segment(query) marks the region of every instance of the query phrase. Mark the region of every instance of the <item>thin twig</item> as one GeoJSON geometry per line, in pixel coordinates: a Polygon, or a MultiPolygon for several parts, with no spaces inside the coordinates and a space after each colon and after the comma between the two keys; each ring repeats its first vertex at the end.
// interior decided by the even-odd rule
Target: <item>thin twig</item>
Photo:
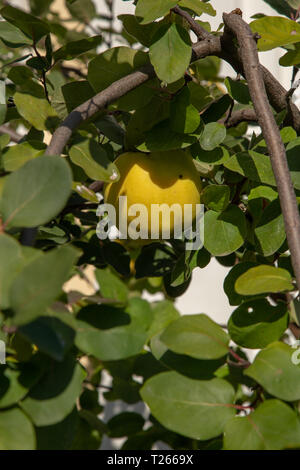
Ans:
{"type": "MultiPolygon", "coordinates": [[[[41,73],[42,77],[43,78],[41,78],[44,90],[45,96],[48,102],[50,103],[49,95],[46,80],[46,73],[44,69],[42,69],[41,73]]],[[[35,52],[37,57],[42,60],[43,60],[43,58],[39,52],[36,46],[35,41],[32,45],[33,48],[35,52]]]]}
{"type": "Polygon", "coordinates": [[[19,143],[23,136],[22,136],[19,134],[13,129],[5,125],[1,125],[0,128],[0,134],[7,134],[10,136],[10,140],[16,143],[19,143]]]}
{"type": "Polygon", "coordinates": [[[260,67],[256,43],[253,38],[253,34],[248,24],[243,21],[240,15],[236,14],[223,14],[223,19],[226,26],[230,32],[234,34],[237,38],[239,46],[238,53],[243,66],[254,108],[267,145],[276,182],[284,221],[288,244],[291,254],[291,259],[298,287],[300,290],[300,219],[297,202],[287,162],[285,147],[282,141],[279,130],[269,103],[260,67]]]}

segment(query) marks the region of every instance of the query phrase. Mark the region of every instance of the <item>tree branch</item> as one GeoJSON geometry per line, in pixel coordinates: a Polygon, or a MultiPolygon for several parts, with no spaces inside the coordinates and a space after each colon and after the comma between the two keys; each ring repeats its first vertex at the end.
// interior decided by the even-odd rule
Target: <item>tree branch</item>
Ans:
{"type": "Polygon", "coordinates": [[[234,127],[241,123],[246,121],[249,122],[256,122],[257,124],[257,116],[255,112],[256,111],[251,108],[247,108],[236,111],[235,111],[230,115],[219,120],[220,123],[225,125],[227,129],[228,128],[234,127]]]}
{"type": "Polygon", "coordinates": [[[223,19],[225,24],[229,31],[237,37],[239,47],[238,54],[243,66],[249,89],[250,94],[260,127],[266,141],[277,186],[285,227],[289,249],[298,287],[300,290],[300,219],[297,202],[287,162],[285,148],[281,138],[279,130],[269,103],[264,83],[262,71],[260,67],[256,43],[249,25],[244,22],[239,14],[227,14],[223,13],[223,19]]]}
{"type": "Polygon", "coordinates": [[[11,141],[18,143],[22,138],[23,137],[19,134],[13,129],[5,125],[1,125],[0,128],[0,134],[8,134],[10,137],[11,141]]]}
{"type": "MultiPolygon", "coordinates": [[[[172,11],[186,19],[193,31],[201,42],[194,46],[195,52],[204,39],[210,44],[210,50],[207,55],[214,55],[221,58],[231,65],[236,72],[245,76],[243,65],[238,56],[230,34],[226,34],[226,30],[221,38],[210,33],[209,33],[203,28],[186,12],[179,7],[175,7],[172,11]]],[[[285,122],[285,123],[293,126],[298,133],[300,133],[300,112],[296,105],[291,102],[287,102],[286,97],[287,91],[265,67],[260,65],[269,100],[274,109],[279,112],[285,109],[289,112],[285,122]]],[[[239,9],[235,12],[241,13],[239,9]]]]}
{"type": "Polygon", "coordinates": [[[156,76],[152,66],[148,65],[117,81],[104,90],[102,91],[73,110],[56,130],[53,135],[52,139],[46,151],[46,154],[51,155],[60,155],[71,136],[74,129],[75,129],[84,121],[88,119],[101,110],[105,109],[110,104],[145,82],[156,76]]]}

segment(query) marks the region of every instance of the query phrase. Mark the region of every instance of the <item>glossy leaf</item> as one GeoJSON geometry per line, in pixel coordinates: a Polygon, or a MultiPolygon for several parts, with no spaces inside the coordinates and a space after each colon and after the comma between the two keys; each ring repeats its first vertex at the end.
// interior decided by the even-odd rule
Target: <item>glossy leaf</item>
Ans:
{"type": "Polygon", "coordinates": [[[41,379],[32,389],[27,397],[20,404],[21,407],[32,420],[36,426],[46,426],[55,424],[61,421],[71,412],[75,405],[76,400],[81,391],[82,383],[86,375],[84,370],[79,363],[76,362],[70,354],[63,362],[55,362],[49,363],[48,367],[44,375],[41,379]]]}
{"type": "Polygon", "coordinates": [[[43,143],[38,141],[28,141],[15,145],[11,146],[5,149],[2,154],[2,158],[4,169],[9,172],[14,171],[21,167],[26,162],[43,154],[47,146],[43,143]]]}
{"type": "Polygon", "coordinates": [[[235,418],[227,422],[225,429],[225,435],[224,446],[226,450],[275,450],[299,448],[300,442],[300,424],[299,419],[293,410],[286,404],[278,400],[270,399],[259,405],[257,409],[249,415],[242,417],[235,418]]]}
{"type": "Polygon", "coordinates": [[[189,134],[194,132],[199,127],[200,123],[200,116],[198,111],[190,102],[190,93],[188,88],[184,87],[182,91],[175,96],[171,103],[170,116],[170,120],[172,129],[176,132],[189,134]]]}
{"type": "Polygon", "coordinates": [[[230,190],[228,186],[224,185],[217,185],[213,184],[205,187],[201,195],[201,202],[207,206],[208,208],[218,212],[225,210],[229,203],[230,197],[230,190]]]}
{"type": "Polygon", "coordinates": [[[172,8],[176,5],[177,1],[175,0],[138,0],[138,1],[135,13],[136,16],[141,18],[141,24],[146,24],[151,22],[157,18],[165,16],[169,11],[172,8]]]}
{"type": "Polygon", "coordinates": [[[32,43],[31,39],[27,36],[18,28],[12,24],[6,21],[1,21],[0,24],[0,37],[2,41],[10,47],[14,48],[23,46],[24,45],[28,45],[32,43]]]}
{"type": "Polygon", "coordinates": [[[238,173],[254,181],[271,185],[276,186],[275,180],[270,160],[268,156],[253,151],[238,153],[225,162],[224,166],[230,170],[238,173]]]}
{"type": "Polygon", "coordinates": [[[81,167],[90,178],[94,180],[99,180],[107,182],[117,181],[119,177],[119,173],[115,164],[109,160],[103,147],[98,144],[95,140],[86,138],[79,140],[70,147],[69,154],[72,162],[81,167]]]}
{"type": "Polygon", "coordinates": [[[58,49],[53,53],[53,58],[55,61],[62,60],[71,60],[87,52],[92,49],[95,49],[102,41],[102,35],[97,35],[99,36],[94,36],[76,41],[69,42],[65,45],[58,49]]]}
{"type": "Polygon", "coordinates": [[[274,342],[265,349],[259,352],[253,363],[245,372],[246,375],[252,378],[265,388],[267,392],[276,397],[288,401],[295,401],[300,399],[300,367],[293,362],[292,357],[294,350],[286,344],[281,342],[274,342]]]}
{"type": "Polygon", "coordinates": [[[284,269],[262,264],[262,265],[250,268],[237,279],[235,283],[235,290],[242,295],[254,295],[263,293],[274,292],[274,293],[279,292],[288,291],[293,289],[292,280],[290,273],[284,269]]]}
{"type": "Polygon", "coordinates": [[[10,291],[10,304],[15,313],[14,322],[19,325],[27,323],[44,313],[46,309],[56,298],[60,292],[63,284],[67,279],[72,266],[77,258],[79,253],[74,247],[69,246],[65,246],[50,251],[34,260],[25,267],[18,275],[12,284],[10,291]],[[55,271],[55,276],[52,275],[55,271]]]}
{"type": "Polygon", "coordinates": [[[229,338],[223,330],[207,316],[203,314],[197,315],[184,315],[170,324],[164,331],[160,337],[161,341],[172,351],[179,354],[184,354],[199,359],[217,359],[227,354],[229,338]]]}
{"type": "Polygon", "coordinates": [[[283,334],[288,327],[289,317],[285,303],[280,303],[276,306],[272,306],[266,299],[257,299],[244,302],[234,311],[229,320],[228,325],[228,331],[232,340],[240,346],[248,348],[259,349],[266,347],[270,343],[280,339],[283,334]]]}
{"type": "Polygon", "coordinates": [[[270,204],[266,208],[263,212],[258,223],[255,228],[254,232],[255,238],[255,243],[258,251],[262,253],[265,256],[269,256],[276,252],[280,248],[284,241],[286,237],[286,235],[283,218],[279,201],[280,200],[276,199],[270,204]]]}
{"type": "Polygon", "coordinates": [[[161,26],[153,38],[153,40],[149,50],[150,59],[153,66],[159,79],[167,83],[171,83],[180,79],[184,74],[190,62],[192,50],[191,47],[191,41],[189,35],[185,29],[173,22],[172,24],[161,26]]]}
{"type": "Polygon", "coordinates": [[[0,412],[0,450],[35,450],[36,441],[35,436],[34,428],[29,418],[18,408],[14,408],[0,412]]]}
{"type": "Polygon", "coordinates": [[[58,123],[58,117],[56,112],[47,100],[44,91],[41,86],[35,83],[31,83],[22,87],[22,91],[17,91],[14,95],[14,102],[20,115],[34,127],[39,130],[49,129],[58,123]]]}
{"type": "Polygon", "coordinates": [[[205,213],[204,220],[204,246],[213,256],[225,256],[237,250],[244,242],[246,235],[246,221],[243,212],[236,206],[230,205],[224,212],[220,213],[211,210],[205,213]]]}
{"type": "Polygon", "coordinates": [[[249,92],[248,86],[243,82],[240,80],[233,80],[232,78],[228,77],[225,80],[225,84],[229,94],[233,99],[239,103],[246,104],[250,104],[251,102],[251,98],[249,92]]]}
{"type": "Polygon", "coordinates": [[[17,8],[10,6],[6,6],[0,10],[1,15],[10,23],[17,27],[19,29],[26,35],[33,39],[34,42],[38,42],[41,38],[50,32],[49,25],[44,21],[40,19],[17,8]]]}
{"type": "Polygon", "coordinates": [[[224,140],[226,136],[226,130],[225,126],[215,122],[207,123],[202,134],[200,138],[200,144],[203,150],[208,151],[212,151],[221,144],[224,140]]]}
{"type": "Polygon", "coordinates": [[[231,406],[234,398],[234,390],[229,383],[221,379],[216,378],[209,381],[193,380],[183,376],[175,372],[166,372],[157,375],[147,380],[141,390],[141,395],[144,401],[146,402],[155,418],[164,426],[168,429],[190,438],[204,440],[210,439],[221,434],[227,421],[235,415],[235,409],[231,406]]]}
{"type": "Polygon", "coordinates": [[[148,334],[147,331],[152,323],[153,315],[149,305],[145,300],[134,298],[129,301],[128,307],[123,310],[114,307],[104,306],[89,306],[81,310],[75,326],[76,332],[76,337],[75,342],[78,348],[88,354],[91,354],[103,361],[110,361],[124,359],[139,353],[142,349],[147,339],[148,334]]]}
{"type": "Polygon", "coordinates": [[[273,16],[267,16],[253,21],[250,25],[253,32],[257,32],[261,37],[258,41],[258,50],[265,51],[284,45],[296,43],[300,41],[300,25],[294,21],[286,18],[273,16]]]}
{"type": "Polygon", "coordinates": [[[125,283],[120,280],[118,276],[117,276],[107,269],[99,269],[95,271],[95,276],[97,281],[99,285],[100,293],[104,298],[113,300],[120,303],[126,303],[128,298],[128,289],[125,283]]]}
{"type": "Polygon", "coordinates": [[[212,6],[211,4],[203,2],[204,1],[194,0],[180,0],[179,5],[181,8],[185,8],[190,10],[194,12],[199,16],[204,13],[205,14],[207,14],[211,16],[216,16],[216,12],[212,6]]]}

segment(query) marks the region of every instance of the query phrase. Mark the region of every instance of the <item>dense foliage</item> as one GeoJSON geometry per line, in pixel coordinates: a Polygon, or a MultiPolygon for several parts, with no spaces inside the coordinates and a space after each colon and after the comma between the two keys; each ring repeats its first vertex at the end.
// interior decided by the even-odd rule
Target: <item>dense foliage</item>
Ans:
{"type": "MultiPolygon", "coordinates": [[[[248,86],[243,77],[223,77],[220,72],[221,60],[211,56],[191,63],[192,39],[187,21],[170,10],[177,4],[210,32],[209,16],[217,14],[207,0],[136,0],[136,15],[121,15],[122,32],[115,31],[109,14],[98,13],[92,0],[65,0],[71,18],[62,18],[53,10],[51,0],[30,0],[30,14],[7,5],[1,9],[0,36],[0,205],[1,223],[0,246],[0,339],[6,343],[6,364],[0,365],[0,449],[98,449],[103,435],[124,438],[123,449],[149,449],[159,440],[176,449],[273,449],[300,448],[300,369],[288,325],[298,332],[300,306],[276,186],[266,144],[259,128],[245,121],[230,127],[226,118],[236,111],[253,108],[248,86]],[[157,242],[135,250],[109,240],[99,242],[96,232],[100,188],[94,192],[94,181],[109,182],[117,170],[113,160],[125,150],[160,151],[182,148],[190,151],[203,184],[202,201],[205,205],[205,243],[201,250],[187,253],[183,241],[157,242]],[[223,288],[234,311],[224,329],[199,308],[199,314],[180,316],[173,303],[189,286],[194,268],[206,268],[212,257],[230,269],[223,288]],[[157,75],[79,126],[61,155],[44,155],[51,134],[76,106],[150,61],[157,75]],[[122,412],[105,423],[98,417],[106,403],[117,400],[131,405],[143,401],[149,406],[146,418],[135,412],[122,412]],[[62,286],[76,274],[85,279],[87,265],[95,268],[90,294],[71,291],[62,286]],[[162,301],[150,303],[140,297],[144,290],[165,295],[162,301]],[[111,387],[101,388],[104,371],[111,376],[111,387]],[[251,363],[244,348],[261,350],[251,363]],[[113,37],[124,45],[111,48],[113,37]],[[101,19],[101,31],[93,19],[101,19]],[[104,391],[99,404],[99,389],[104,391]]],[[[259,34],[258,47],[261,51],[282,47],[280,63],[296,75],[300,59],[300,24],[296,21],[299,1],[267,0],[279,13],[271,18],[258,11],[250,27],[259,34]]],[[[294,128],[285,124],[286,112],[274,113],[285,145],[295,192],[300,197],[300,140],[294,128]]],[[[222,35],[223,24],[213,35],[222,35]]],[[[113,3],[107,0],[108,12],[113,3]]]]}

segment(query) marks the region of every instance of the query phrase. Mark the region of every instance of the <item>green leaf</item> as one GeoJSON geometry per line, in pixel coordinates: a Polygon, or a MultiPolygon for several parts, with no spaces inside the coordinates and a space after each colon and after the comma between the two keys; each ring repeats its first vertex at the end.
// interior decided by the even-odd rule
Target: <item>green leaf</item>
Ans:
{"type": "Polygon", "coordinates": [[[234,418],[226,423],[224,437],[224,448],[227,450],[277,450],[299,448],[300,442],[300,421],[296,414],[288,405],[278,400],[272,399],[264,401],[252,414],[242,417],[234,418]]]}
{"type": "Polygon", "coordinates": [[[31,422],[25,414],[18,408],[15,408],[0,412],[0,450],[35,450],[36,442],[34,428],[31,422]]]}
{"type": "Polygon", "coordinates": [[[230,190],[229,186],[223,185],[216,185],[215,184],[206,186],[202,192],[201,197],[201,202],[207,206],[208,208],[218,212],[225,210],[229,203],[230,199],[230,190]]]}
{"type": "Polygon", "coordinates": [[[99,285],[101,296],[107,299],[111,299],[123,304],[127,303],[128,297],[128,289],[126,285],[121,281],[119,277],[114,274],[108,269],[97,269],[95,272],[95,276],[97,281],[99,285]]]}
{"type": "Polygon", "coordinates": [[[3,42],[9,47],[14,48],[20,47],[26,45],[28,45],[32,43],[32,41],[20,31],[20,29],[5,21],[1,21],[0,24],[0,37],[3,42]]]}
{"type": "Polygon", "coordinates": [[[191,59],[192,50],[190,37],[187,31],[182,27],[174,23],[161,26],[153,38],[153,40],[149,50],[150,59],[153,66],[159,79],[167,83],[171,83],[176,81],[183,77],[191,59]]]}
{"type": "Polygon", "coordinates": [[[176,94],[174,98],[171,103],[170,114],[170,121],[172,130],[179,133],[187,133],[185,134],[193,133],[199,127],[200,123],[200,116],[198,111],[190,102],[190,93],[188,88],[184,87],[180,93],[176,94]]]}
{"type": "Polygon", "coordinates": [[[151,45],[151,41],[153,36],[157,30],[160,26],[159,22],[155,22],[145,25],[141,24],[139,20],[136,16],[127,14],[118,15],[118,19],[122,22],[125,29],[127,33],[134,37],[138,41],[145,46],[148,47],[151,45]]]}
{"type": "Polygon", "coordinates": [[[234,311],[229,320],[228,325],[228,331],[231,338],[238,345],[246,348],[259,349],[266,347],[270,343],[280,339],[283,334],[288,327],[289,317],[286,305],[282,301],[273,307],[266,299],[250,300],[245,302],[234,311]]]}
{"type": "Polygon", "coordinates": [[[76,400],[81,392],[82,387],[82,383],[85,378],[86,374],[84,370],[78,362],[74,360],[73,356],[69,355],[63,362],[49,362],[48,366],[42,378],[31,390],[27,397],[20,404],[21,407],[32,420],[36,426],[46,426],[58,423],[64,419],[71,412],[74,407],[76,400]]]}
{"type": "Polygon", "coordinates": [[[244,372],[247,376],[251,377],[263,387],[265,388],[267,392],[276,397],[286,401],[295,401],[300,399],[300,367],[292,362],[292,357],[294,350],[286,344],[281,342],[274,342],[265,349],[259,352],[251,366],[244,372]]]}
{"type": "MultiPolygon", "coordinates": [[[[149,63],[149,59],[148,54],[142,51],[134,50],[128,47],[121,46],[110,49],[100,54],[89,62],[88,71],[88,79],[95,92],[100,92],[116,81],[142,67],[149,63]]],[[[128,111],[143,107],[151,100],[155,93],[155,89],[153,89],[153,81],[151,80],[146,83],[138,87],[119,99],[115,105],[119,109],[128,111]]]]}
{"type": "Polygon", "coordinates": [[[105,151],[102,146],[97,143],[94,139],[84,138],[86,139],[77,139],[79,140],[70,147],[69,154],[73,163],[81,167],[89,177],[94,180],[99,180],[107,182],[116,181],[119,179],[119,172],[115,164],[109,160],[105,151]]]}
{"type": "Polygon", "coordinates": [[[198,137],[198,130],[193,134],[180,134],[173,131],[171,127],[171,121],[168,119],[161,122],[145,133],[145,142],[137,147],[138,150],[146,152],[163,151],[179,149],[188,147],[197,141],[198,137]]]}
{"type": "Polygon", "coordinates": [[[139,0],[136,7],[135,14],[138,17],[142,18],[141,24],[146,24],[166,15],[172,7],[176,6],[177,0],[139,0]]]}
{"type": "Polygon", "coordinates": [[[300,62],[300,43],[296,43],[294,47],[296,48],[290,50],[280,58],[279,62],[281,66],[285,66],[285,67],[289,66],[298,65],[300,62]]]}
{"type": "Polygon", "coordinates": [[[17,274],[20,268],[23,264],[23,260],[21,247],[17,241],[12,237],[8,235],[2,233],[0,236],[0,256],[1,260],[0,269],[0,308],[5,309],[9,307],[9,297],[8,295],[11,283],[14,278],[17,274]]]}
{"type": "MultiPolygon", "coordinates": [[[[30,364],[20,364],[20,367],[17,369],[13,369],[9,367],[5,368],[1,367],[0,372],[0,408],[6,408],[11,406],[17,403],[26,396],[29,390],[35,383],[39,378],[39,373],[37,369],[30,364]]],[[[0,411],[1,416],[2,411],[0,411]]]]}
{"type": "Polygon", "coordinates": [[[152,337],[160,332],[168,326],[172,322],[178,319],[180,315],[176,309],[173,302],[166,299],[161,301],[157,302],[151,304],[153,313],[154,314],[154,318],[149,331],[149,337],[152,337]]]}
{"type": "Polygon", "coordinates": [[[28,161],[19,169],[10,175],[5,179],[2,196],[1,206],[1,210],[4,222],[9,227],[34,227],[45,223],[59,213],[65,205],[71,191],[71,172],[69,167],[65,160],[57,156],[44,156],[28,161]]]}
{"type": "Polygon", "coordinates": [[[107,422],[108,430],[108,437],[113,438],[126,437],[137,433],[142,430],[145,422],[144,418],[140,414],[133,412],[123,412],[113,417],[107,422]]]}
{"type": "Polygon", "coordinates": [[[193,157],[197,159],[197,161],[207,163],[211,165],[218,165],[227,161],[230,157],[230,155],[228,151],[225,147],[221,146],[219,146],[215,148],[211,151],[204,151],[198,142],[194,144],[193,144],[190,150],[193,157]]]}
{"type": "Polygon", "coordinates": [[[197,14],[200,17],[203,13],[212,16],[216,16],[216,12],[212,6],[212,5],[208,3],[204,3],[203,1],[197,0],[180,0],[178,4],[181,8],[185,8],[190,10],[197,14]]]}
{"type": "Polygon", "coordinates": [[[268,186],[260,185],[255,186],[257,187],[252,188],[248,196],[248,201],[249,201],[261,198],[266,199],[272,202],[274,200],[278,198],[278,193],[272,188],[268,186]]]}
{"type": "Polygon", "coordinates": [[[276,184],[271,164],[270,158],[266,155],[261,154],[253,151],[243,152],[238,153],[225,162],[224,166],[230,170],[238,173],[252,180],[257,182],[271,185],[276,187],[276,184]]]}
{"type": "Polygon", "coordinates": [[[256,266],[256,263],[249,261],[245,262],[240,262],[233,267],[227,275],[224,281],[223,287],[226,294],[228,298],[230,305],[237,305],[241,304],[245,297],[245,296],[237,293],[235,289],[235,281],[239,278],[241,274],[245,273],[250,268],[256,266]]]}
{"type": "Polygon", "coordinates": [[[293,140],[287,145],[286,152],[287,156],[288,164],[290,171],[291,178],[295,188],[299,190],[300,190],[300,165],[298,156],[299,154],[300,142],[300,138],[296,138],[298,139],[293,140]]]}
{"type": "Polygon", "coordinates": [[[193,380],[172,371],[158,374],[146,381],[140,392],[143,399],[146,402],[155,418],[165,427],[170,430],[193,439],[207,440],[217,436],[223,432],[226,422],[235,415],[235,411],[232,405],[234,397],[234,388],[227,382],[218,378],[209,381],[193,380]]]}
{"type": "Polygon", "coordinates": [[[275,199],[271,204],[269,204],[263,212],[254,230],[255,240],[255,244],[257,251],[261,252],[265,256],[269,256],[276,252],[281,246],[285,240],[286,236],[285,228],[279,200],[275,199]]]}
{"type": "Polygon", "coordinates": [[[210,94],[208,89],[203,86],[200,85],[193,82],[189,82],[188,84],[188,88],[190,92],[191,98],[191,102],[198,110],[199,111],[203,110],[208,104],[212,102],[213,98],[210,94]]]}
{"type": "Polygon", "coordinates": [[[7,147],[2,153],[2,158],[4,170],[9,172],[14,171],[21,167],[26,162],[43,154],[47,146],[43,142],[37,141],[27,141],[19,144],[7,147]]]}
{"type": "Polygon", "coordinates": [[[197,315],[185,315],[168,325],[160,337],[160,340],[172,351],[179,354],[184,354],[199,359],[216,359],[228,354],[228,349],[229,337],[220,327],[204,314],[197,315]]]}
{"type": "Polygon", "coordinates": [[[66,353],[72,346],[75,335],[74,330],[64,323],[58,318],[47,316],[41,316],[35,320],[19,328],[19,332],[31,343],[35,344],[39,350],[45,353],[57,361],[62,361],[66,353]]]}
{"type": "Polygon", "coordinates": [[[75,328],[76,330],[76,338],[75,343],[80,350],[88,354],[92,354],[99,359],[105,361],[111,361],[123,359],[140,353],[148,337],[148,331],[153,319],[153,314],[148,303],[141,299],[131,298],[128,305],[124,310],[118,308],[107,306],[89,306],[82,309],[77,317],[75,328]]]}
{"type": "Polygon", "coordinates": [[[70,246],[65,246],[54,249],[35,259],[24,268],[17,276],[12,284],[10,291],[10,303],[15,313],[14,322],[19,325],[27,323],[45,312],[46,308],[54,301],[60,292],[63,284],[68,278],[69,273],[78,255],[78,250],[70,246]]]}
{"type": "Polygon", "coordinates": [[[278,47],[296,43],[300,41],[300,25],[293,20],[281,17],[271,16],[267,16],[253,21],[250,26],[254,34],[256,32],[262,37],[258,41],[258,51],[266,51],[278,47]]]}
{"type": "Polygon", "coordinates": [[[58,423],[53,425],[47,426],[36,427],[37,450],[69,450],[75,438],[76,431],[78,430],[79,425],[78,420],[79,422],[78,412],[75,406],[71,413],[63,420],[58,423]]]}
{"type": "Polygon", "coordinates": [[[246,104],[250,104],[251,102],[251,98],[249,92],[248,86],[242,81],[240,80],[233,80],[232,78],[228,77],[225,80],[225,85],[227,89],[229,94],[233,99],[239,103],[246,104]]]}
{"type": "Polygon", "coordinates": [[[17,91],[14,95],[14,102],[20,115],[27,121],[37,129],[40,130],[51,129],[58,121],[58,115],[54,109],[46,99],[43,88],[39,85],[33,82],[26,82],[21,91],[17,91]]]}
{"type": "Polygon", "coordinates": [[[200,144],[203,150],[208,151],[212,151],[222,143],[226,137],[226,130],[225,126],[220,124],[216,122],[213,122],[206,124],[203,132],[200,137],[200,144]]]}
{"type": "Polygon", "coordinates": [[[60,48],[56,50],[53,54],[53,58],[55,62],[62,60],[71,60],[87,52],[92,49],[95,49],[102,41],[102,35],[97,35],[83,39],[69,42],[60,48]]]}
{"type": "Polygon", "coordinates": [[[66,3],[66,7],[67,7],[71,15],[71,17],[75,17],[78,20],[84,24],[88,24],[95,18],[97,14],[95,6],[92,0],[84,0],[84,2],[81,0],[72,0],[74,1],[69,1],[66,3]]]}
{"type": "Polygon", "coordinates": [[[100,132],[104,135],[111,141],[123,147],[124,143],[125,131],[121,125],[118,122],[115,117],[110,115],[106,115],[98,120],[94,121],[94,124],[100,132]]]}
{"type": "Polygon", "coordinates": [[[10,23],[19,29],[26,35],[32,38],[33,42],[37,43],[41,38],[50,32],[49,25],[44,21],[32,15],[27,13],[22,10],[15,8],[11,6],[6,6],[0,10],[0,14],[10,23]]]}
{"type": "Polygon", "coordinates": [[[204,220],[204,246],[213,256],[225,256],[237,250],[244,242],[246,235],[246,221],[243,212],[237,206],[231,205],[223,212],[219,213],[211,210],[205,213],[204,220]]]}
{"type": "Polygon", "coordinates": [[[235,290],[242,295],[253,295],[272,292],[274,293],[288,291],[293,289],[292,279],[290,273],[284,269],[266,265],[260,265],[249,269],[238,278],[235,283],[235,290]]]}

